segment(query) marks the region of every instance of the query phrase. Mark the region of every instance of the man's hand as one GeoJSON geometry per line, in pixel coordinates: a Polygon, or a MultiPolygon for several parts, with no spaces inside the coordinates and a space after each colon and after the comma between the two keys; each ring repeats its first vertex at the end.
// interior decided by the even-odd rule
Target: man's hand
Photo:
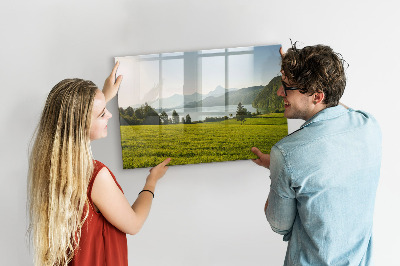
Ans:
{"type": "Polygon", "coordinates": [[[279,51],[281,56],[281,58],[282,60],[285,54],[283,51],[282,46],[281,46],[279,51]]]}
{"type": "Polygon", "coordinates": [[[117,61],[111,73],[107,78],[105,81],[102,92],[104,93],[106,103],[109,101],[117,94],[118,90],[123,78],[123,76],[121,75],[116,78],[116,72],[118,68],[119,64],[119,61],[117,61]]]}
{"type": "Polygon", "coordinates": [[[270,156],[269,154],[265,154],[261,152],[258,148],[254,147],[250,150],[259,158],[257,159],[252,159],[252,161],[261,166],[265,167],[269,169],[270,165],[270,156]]]}
{"type": "Polygon", "coordinates": [[[338,103],[344,107],[344,108],[349,109],[349,107],[340,102],[338,103]]]}

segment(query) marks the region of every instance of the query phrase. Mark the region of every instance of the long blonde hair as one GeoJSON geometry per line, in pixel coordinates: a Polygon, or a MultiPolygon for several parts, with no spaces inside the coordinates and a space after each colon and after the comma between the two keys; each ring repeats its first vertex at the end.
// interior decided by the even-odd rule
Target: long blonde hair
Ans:
{"type": "Polygon", "coordinates": [[[33,241],[35,265],[67,265],[72,258],[80,240],[81,228],[87,217],[88,213],[87,187],[93,171],[93,164],[90,143],[90,128],[92,107],[97,88],[93,82],[79,79],[65,79],[54,86],[48,96],[36,133],[35,141],[30,154],[28,181],[28,206],[30,222],[28,231],[33,241]]]}

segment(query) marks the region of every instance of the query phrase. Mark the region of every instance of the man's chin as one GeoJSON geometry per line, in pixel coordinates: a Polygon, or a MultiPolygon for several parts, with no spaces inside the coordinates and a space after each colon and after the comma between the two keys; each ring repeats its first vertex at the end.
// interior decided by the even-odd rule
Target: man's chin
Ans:
{"type": "Polygon", "coordinates": [[[293,114],[290,113],[285,111],[284,113],[284,117],[288,119],[300,119],[297,115],[293,114]]]}
{"type": "Polygon", "coordinates": [[[288,109],[285,109],[284,113],[284,117],[288,119],[293,119],[293,115],[289,113],[291,112],[288,111],[288,109]]]}

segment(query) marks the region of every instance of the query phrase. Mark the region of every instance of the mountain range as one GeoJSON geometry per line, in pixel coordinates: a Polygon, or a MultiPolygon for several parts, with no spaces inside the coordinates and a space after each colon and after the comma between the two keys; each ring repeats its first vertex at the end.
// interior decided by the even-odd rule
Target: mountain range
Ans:
{"type": "Polygon", "coordinates": [[[263,110],[268,113],[271,112],[283,112],[284,110],[284,103],[282,97],[281,97],[277,95],[277,91],[281,85],[281,76],[276,76],[264,87],[254,99],[252,103],[252,107],[263,110]]]}
{"type": "Polygon", "coordinates": [[[255,86],[244,88],[237,90],[230,90],[227,92],[218,96],[209,96],[199,101],[186,102],[184,106],[186,108],[192,108],[201,106],[206,107],[218,106],[231,105],[236,105],[240,102],[243,104],[251,104],[255,98],[264,86],[260,85],[261,86],[255,86]]]}
{"type": "MultiPolygon", "coordinates": [[[[203,106],[204,107],[222,106],[229,105],[236,105],[240,102],[244,105],[250,104],[255,108],[269,112],[281,112],[284,110],[283,101],[281,97],[277,95],[277,91],[281,85],[281,76],[276,76],[266,85],[261,85],[238,89],[230,89],[226,91],[222,86],[218,86],[212,91],[207,94],[194,93],[189,95],[175,94],[166,98],[162,98],[152,102],[148,102],[148,105],[153,106],[162,106],[162,109],[170,109],[191,108],[203,106]]],[[[136,106],[131,106],[134,108],[139,108],[140,104],[136,106]]]]}
{"type": "MultiPolygon", "coordinates": [[[[167,109],[187,107],[186,104],[192,104],[192,106],[194,102],[200,102],[204,100],[209,101],[214,101],[212,99],[216,97],[220,97],[225,95],[225,88],[219,85],[213,90],[206,94],[201,94],[196,92],[189,95],[175,94],[169,97],[165,98],[158,99],[154,101],[147,103],[151,106],[161,106],[165,109],[167,109]]],[[[225,101],[223,101],[222,104],[218,104],[208,105],[209,106],[225,105],[225,101]]],[[[238,91],[238,89],[234,88],[227,91],[230,92],[238,91]]],[[[138,108],[142,105],[134,105],[133,108],[138,108]]]]}

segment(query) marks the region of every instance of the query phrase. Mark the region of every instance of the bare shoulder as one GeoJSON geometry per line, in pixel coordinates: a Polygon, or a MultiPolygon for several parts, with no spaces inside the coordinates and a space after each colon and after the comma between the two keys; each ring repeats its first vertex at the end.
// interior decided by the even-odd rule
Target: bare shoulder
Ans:
{"type": "Polygon", "coordinates": [[[94,182],[94,183],[99,180],[105,181],[109,180],[113,181],[113,177],[112,177],[110,172],[106,166],[102,167],[100,171],[98,173],[94,182]]]}
{"type": "Polygon", "coordinates": [[[92,190],[91,195],[93,202],[107,221],[123,232],[128,233],[134,232],[132,228],[132,223],[135,219],[135,214],[130,205],[128,201],[114,180],[113,176],[112,176],[107,167],[103,167],[98,173],[94,181],[92,190]]]}
{"type": "Polygon", "coordinates": [[[107,198],[110,193],[116,193],[120,192],[120,191],[115,182],[110,172],[107,167],[103,167],[98,173],[93,183],[93,186],[91,194],[93,202],[97,205],[96,203],[97,203],[102,199],[107,198]]]}

